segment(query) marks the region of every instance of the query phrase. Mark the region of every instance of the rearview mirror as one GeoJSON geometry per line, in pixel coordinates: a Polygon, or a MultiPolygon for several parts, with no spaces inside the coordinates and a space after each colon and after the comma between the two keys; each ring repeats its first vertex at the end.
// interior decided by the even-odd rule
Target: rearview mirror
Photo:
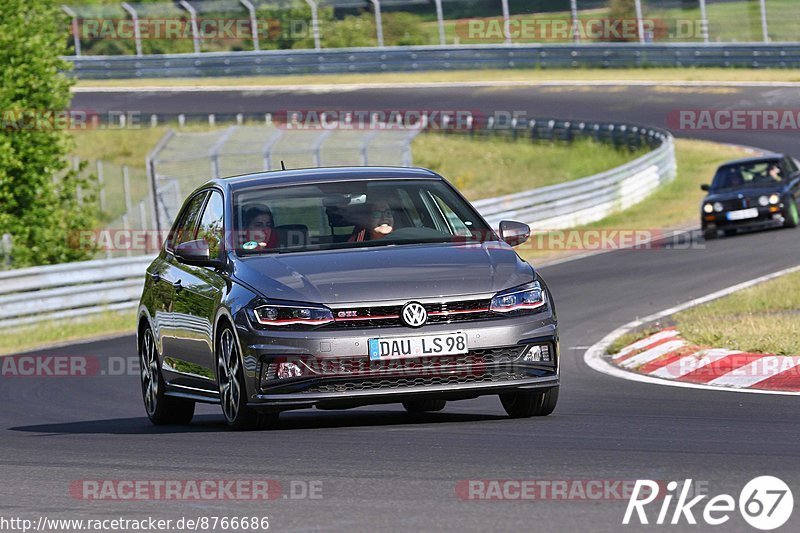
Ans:
{"type": "Polygon", "coordinates": [[[211,258],[208,242],[204,239],[197,239],[179,244],[175,247],[174,254],[178,261],[182,263],[194,266],[206,266],[218,268],[223,266],[224,262],[217,258],[211,258]]]}
{"type": "Polygon", "coordinates": [[[499,235],[502,240],[512,246],[517,246],[527,241],[530,236],[530,227],[526,224],[514,221],[501,221],[499,227],[499,235]]]}
{"type": "Polygon", "coordinates": [[[710,186],[707,184],[703,184],[700,186],[701,190],[705,191],[709,191],[710,190],[710,186]]]}

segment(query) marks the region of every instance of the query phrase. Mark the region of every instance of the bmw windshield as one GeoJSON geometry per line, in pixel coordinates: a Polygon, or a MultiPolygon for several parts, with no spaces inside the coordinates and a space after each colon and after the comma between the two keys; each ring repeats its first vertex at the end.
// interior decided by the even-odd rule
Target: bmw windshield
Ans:
{"type": "Polygon", "coordinates": [[[437,180],[392,180],[376,179],[273,187],[261,185],[238,190],[234,196],[234,246],[239,254],[289,253],[306,251],[444,242],[478,242],[497,239],[472,207],[445,182],[437,180]]]}
{"type": "Polygon", "coordinates": [[[761,187],[783,183],[786,174],[779,160],[769,160],[723,166],[719,168],[712,183],[712,190],[734,189],[742,187],[761,187]]]}

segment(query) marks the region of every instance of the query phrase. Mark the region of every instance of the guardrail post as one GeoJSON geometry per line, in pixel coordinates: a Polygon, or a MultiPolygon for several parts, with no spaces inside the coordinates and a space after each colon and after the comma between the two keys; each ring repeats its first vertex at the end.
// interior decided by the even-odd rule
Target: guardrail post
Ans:
{"type": "Polygon", "coordinates": [[[312,22],[312,32],[315,46],[315,50],[321,50],[320,36],[318,14],[318,9],[315,0],[305,0],[311,10],[312,22]]]}
{"type": "Polygon", "coordinates": [[[126,2],[122,2],[121,7],[130,14],[132,19],[134,32],[134,37],[136,52],[136,56],[143,56],[142,49],[140,27],[138,14],[134,8],[130,4],[126,2]]]}
{"type": "Polygon", "coordinates": [[[380,0],[370,0],[374,7],[378,47],[384,47],[384,39],[382,23],[382,18],[380,0]]]}
{"type": "Polygon", "coordinates": [[[504,22],[503,31],[505,39],[505,44],[511,44],[510,19],[510,13],[509,9],[508,0],[502,0],[502,11],[504,22]]]}
{"type": "Polygon", "coordinates": [[[435,0],[435,3],[437,18],[440,44],[445,46],[446,42],[444,24],[442,4],[442,0],[435,0]]]}
{"type": "Polygon", "coordinates": [[[761,24],[762,28],[763,40],[766,43],[770,42],[769,41],[768,26],[767,19],[766,0],[760,0],[760,4],[761,24]]]}
{"type": "Polygon", "coordinates": [[[182,0],[178,3],[189,13],[193,39],[194,51],[196,53],[201,53],[201,36],[200,38],[197,17],[197,12],[194,7],[185,0],[182,0]]]}
{"type": "Polygon", "coordinates": [[[66,5],[62,4],[61,8],[66,14],[72,18],[71,24],[74,44],[75,51],[75,55],[80,58],[81,55],[81,48],[80,33],[79,22],[78,17],[76,12],[66,5]]]}
{"type": "Polygon", "coordinates": [[[635,7],[637,23],[637,29],[639,36],[639,42],[643,44],[645,43],[644,28],[643,14],[641,0],[635,0],[635,7]]]}
{"type": "Polygon", "coordinates": [[[580,31],[578,15],[577,0],[570,0],[571,19],[571,23],[573,36],[573,42],[577,44],[580,43],[580,31]]]}
{"type": "Polygon", "coordinates": [[[707,12],[706,5],[706,0],[699,0],[701,19],[701,32],[703,39],[704,43],[709,44],[709,32],[707,12]]]}
{"type": "Polygon", "coordinates": [[[249,14],[251,29],[254,50],[259,52],[260,48],[258,30],[258,26],[255,7],[253,5],[249,0],[239,0],[242,5],[248,10],[249,14]]]}

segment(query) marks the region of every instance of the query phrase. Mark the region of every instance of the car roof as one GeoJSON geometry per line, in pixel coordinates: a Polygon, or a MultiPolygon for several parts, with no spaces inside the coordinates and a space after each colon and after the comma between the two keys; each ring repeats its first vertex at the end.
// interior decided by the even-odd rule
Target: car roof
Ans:
{"type": "Polygon", "coordinates": [[[766,153],[758,156],[754,156],[745,158],[738,159],[731,161],[725,163],[719,166],[720,169],[730,166],[742,164],[755,163],[771,161],[778,160],[784,158],[786,154],[778,153],[766,153]]]}
{"type": "Polygon", "coordinates": [[[258,172],[210,180],[209,184],[215,184],[235,190],[258,185],[275,186],[358,180],[363,181],[390,179],[434,179],[443,180],[441,176],[428,169],[412,167],[370,166],[344,166],[340,167],[322,167],[298,169],[258,172]]]}

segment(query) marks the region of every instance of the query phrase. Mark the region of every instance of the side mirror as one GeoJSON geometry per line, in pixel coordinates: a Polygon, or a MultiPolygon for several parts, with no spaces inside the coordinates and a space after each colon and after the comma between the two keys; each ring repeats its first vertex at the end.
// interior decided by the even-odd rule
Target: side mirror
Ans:
{"type": "Polygon", "coordinates": [[[514,221],[501,221],[499,227],[499,235],[502,240],[512,246],[517,246],[527,241],[530,236],[530,227],[526,224],[514,221]]]}
{"type": "Polygon", "coordinates": [[[180,244],[175,247],[174,253],[178,261],[185,264],[195,266],[206,266],[218,268],[223,266],[224,262],[220,259],[210,257],[209,243],[204,239],[199,239],[195,240],[189,241],[180,244]]]}
{"type": "Polygon", "coordinates": [[[701,190],[705,191],[709,191],[710,189],[710,185],[706,184],[703,184],[700,186],[701,190]]]}

